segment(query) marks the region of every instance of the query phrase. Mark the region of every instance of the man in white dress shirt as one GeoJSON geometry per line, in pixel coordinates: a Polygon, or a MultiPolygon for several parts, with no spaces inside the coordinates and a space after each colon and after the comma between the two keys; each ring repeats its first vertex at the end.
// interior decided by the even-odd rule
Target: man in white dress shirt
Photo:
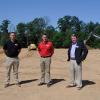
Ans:
{"type": "Polygon", "coordinates": [[[71,37],[72,42],[68,50],[68,60],[66,61],[70,61],[71,64],[70,69],[70,84],[66,87],[75,87],[75,85],[78,89],[79,91],[82,87],[82,61],[85,60],[86,57],[88,53],[88,49],[86,47],[83,42],[79,42],[77,41],[77,37],[74,33],[71,37]]]}

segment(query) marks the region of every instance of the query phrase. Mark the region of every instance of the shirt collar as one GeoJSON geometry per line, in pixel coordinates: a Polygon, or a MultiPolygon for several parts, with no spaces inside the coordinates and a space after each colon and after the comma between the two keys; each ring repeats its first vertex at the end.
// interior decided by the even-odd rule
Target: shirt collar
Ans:
{"type": "Polygon", "coordinates": [[[72,45],[77,45],[77,41],[76,43],[72,43],[72,45]]]}

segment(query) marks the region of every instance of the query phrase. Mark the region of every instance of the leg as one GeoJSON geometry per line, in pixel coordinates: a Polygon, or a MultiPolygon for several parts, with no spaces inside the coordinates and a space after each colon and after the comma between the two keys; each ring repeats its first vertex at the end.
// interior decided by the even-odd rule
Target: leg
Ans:
{"type": "Polygon", "coordinates": [[[18,73],[19,63],[19,59],[18,58],[14,58],[13,67],[14,78],[16,82],[17,85],[19,82],[18,77],[18,73]]]}
{"type": "Polygon", "coordinates": [[[75,81],[77,85],[77,87],[82,87],[82,64],[78,65],[79,64],[75,63],[75,75],[76,73],[75,77],[76,75],[75,81]]]}
{"type": "Polygon", "coordinates": [[[75,85],[75,67],[74,60],[71,60],[71,63],[69,64],[71,64],[69,69],[70,71],[70,85],[73,85],[71,86],[75,85]]]}
{"type": "Polygon", "coordinates": [[[6,84],[9,84],[10,82],[10,75],[12,67],[13,62],[12,59],[11,59],[7,57],[6,64],[6,84]]]}
{"type": "Polygon", "coordinates": [[[45,58],[45,82],[48,83],[50,82],[50,67],[51,61],[51,57],[47,57],[49,58],[45,58]]]}
{"type": "Polygon", "coordinates": [[[40,61],[41,73],[41,83],[45,83],[45,69],[44,58],[41,58],[40,61]]]}

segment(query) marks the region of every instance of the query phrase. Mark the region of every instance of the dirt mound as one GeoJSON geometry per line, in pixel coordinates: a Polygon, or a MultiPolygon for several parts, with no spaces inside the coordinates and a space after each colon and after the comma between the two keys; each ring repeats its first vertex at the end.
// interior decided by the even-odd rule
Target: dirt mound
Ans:
{"type": "MultiPolygon", "coordinates": [[[[68,100],[66,99],[71,100],[100,100],[100,50],[89,50],[89,53],[86,60],[84,61],[83,66],[83,87],[81,90],[77,90],[76,87],[72,88],[66,88],[67,84],[68,86],[69,76],[69,68],[70,64],[71,63],[67,62],[67,56],[66,58],[67,52],[67,50],[65,49],[55,49],[55,52],[52,58],[51,73],[51,78],[53,83],[51,87],[49,88],[48,89],[46,85],[40,86],[38,86],[39,81],[41,73],[40,72],[40,59],[37,51],[29,51],[26,49],[22,49],[22,50],[19,57],[21,57],[20,58],[19,77],[21,82],[21,87],[18,87],[12,83],[14,83],[13,77],[12,76],[11,79],[11,86],[5,89],[4,87],[5,73],[5,68],[6,67],[2,66],[2,62],[0,60],[0,100],[68,100]]],[[[3,51],[1,49],[0,58],[1,59],[5,59],[5,55],[1,52],[3,51]]],[[[13,74],[11,75],[13,76],[13,74]]]]}

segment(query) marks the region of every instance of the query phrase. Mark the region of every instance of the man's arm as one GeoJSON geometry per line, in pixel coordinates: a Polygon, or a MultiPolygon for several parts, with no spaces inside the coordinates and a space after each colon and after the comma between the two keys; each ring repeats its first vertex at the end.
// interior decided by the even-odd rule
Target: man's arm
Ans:
{"type": "Polygon", "coordinates": [[[51,57],[54,53],[54,47],[52,42],[51,46],[52,44],[51,49],[51,57]]]}
{"type": "Polygon", "coordinates": [[[67,54],[68,58],[67,61],[70,61],[70,48],[68,48],[68,53],[67,54]]]}
{"type": "Polygon", "coordinates": [[[7,43],[5,43],[3,47],[3,50],[6,55],[7,55],[7,43]]]}
{"type": "Polygon", "coordinates": [[[19,49],[18,48],[18,53],[20,53],[22,48],[20,43],[18,43],[19,49]]]}
{"type": "Polygon", "coordinates": [[[67,54],[68,58],[67,61],[70,61],[70,56],[71,44],[70,44],[68,48],[68,50],[67,54]]]}
{"type": "Polygon", "coordinates": [[[38,51],[40,55],[41,48],[40,50],[40,44],[39,42],[37,49],[38,47],[38,51]]]}
{"type": "Polygon", "coordinates": [[[88,52],[88,50],[84,43],[82,43],[83,47],[82,45],[83,49],[82,47],[83,51],[82,56],[82,60],[85,60],[87,56],[88,52]]]}

